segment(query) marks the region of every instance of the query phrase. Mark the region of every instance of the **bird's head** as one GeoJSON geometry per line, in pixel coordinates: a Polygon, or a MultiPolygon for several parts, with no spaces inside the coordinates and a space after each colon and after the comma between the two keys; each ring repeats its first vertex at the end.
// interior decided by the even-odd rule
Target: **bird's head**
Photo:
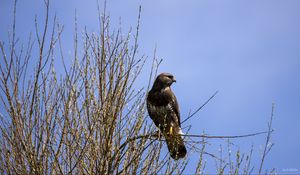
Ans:
{"type": "Polygon", "coordinates": [[[154,83],[153,87],[159,89],[171,86],[173,82],[176,82],[176,80],[174,76],[172,74],[168,73],[162,73],[158,75],[154,83]]]}

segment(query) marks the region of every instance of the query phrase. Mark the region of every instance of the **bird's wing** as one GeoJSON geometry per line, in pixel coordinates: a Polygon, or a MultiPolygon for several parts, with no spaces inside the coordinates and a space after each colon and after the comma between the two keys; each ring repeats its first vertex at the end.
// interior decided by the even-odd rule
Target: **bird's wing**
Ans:
{"type": "Polygon", "coordinates": [[[165,92],[167,97],[165,97],[169,99],[168,107],[171,108],[172,112],[173,110],[175,114],[176,115],[179,127],[181,127],[180,114],[179,106],[177,100],[177,99],[174,93],[169,89],[170,90],[168,90],[165,92]]]}

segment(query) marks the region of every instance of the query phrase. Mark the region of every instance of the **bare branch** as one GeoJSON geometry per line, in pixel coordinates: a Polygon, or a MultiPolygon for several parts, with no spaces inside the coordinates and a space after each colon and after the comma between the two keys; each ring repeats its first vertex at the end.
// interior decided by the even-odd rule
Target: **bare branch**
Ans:
{"type": "Polygon", "coordinates": [[[272,107],[270,118],[270,120],[268,124],[268,129],[267,133],[266,142],[264,146],[264,150],[263,152],[261,161],[259,170],[258,174],[261,174],[264,161],[265,161],[265,158],[268,153],[271,149],[273,145],[274,144],[269,145],[271,137],[271,135],[274,130],[272,129],[272,125],[274,113],[275,104],[273,102],[272,107]]]}
{"type": "Polygon", "coordinates": [[[200,111],[209,101],[215,97],[218,92],[217,90],[207,101],[196,110],[184,120],[180,123],[182,124],[188,120],[200,111]]]}

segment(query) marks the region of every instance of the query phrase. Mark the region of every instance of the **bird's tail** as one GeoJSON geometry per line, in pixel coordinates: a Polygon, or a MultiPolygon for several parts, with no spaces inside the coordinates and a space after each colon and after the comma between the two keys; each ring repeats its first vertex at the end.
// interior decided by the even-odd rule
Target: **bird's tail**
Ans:
{"type": "Polygon", "coordinates": [[[165,137],[168,149],[169,149],[170,155],[173,159],[177,160],[181,158],[184,158],[187,152],[186,148],[184,144],[184,141],[181,135],[182,133],[180,128],[179,131],[175,132],[168,133],[165,137]]]}

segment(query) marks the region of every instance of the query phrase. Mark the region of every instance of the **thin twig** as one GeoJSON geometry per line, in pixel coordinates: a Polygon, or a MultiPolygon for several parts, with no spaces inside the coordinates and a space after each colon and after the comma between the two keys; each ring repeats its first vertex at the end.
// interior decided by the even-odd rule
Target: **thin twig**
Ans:
{"type": "Polygon", "coordinates": [[[201,110],[209,101],[215,97],[218,92],[217,90],[206,102],[202,105],[194,112],[188,117],[184,120],[180,123],[182,124],[188,120],[201,110]]]}
{"type": "MultiPolygon", "coordinates": [[[[237,138],[250,137],[259,135],[267,133],[269,133],[269,131],[265,131],[263,132],[259,132],[250,134],[242,135],[225,136],[217,136],[201,135],[183,135],[181,136],[188,137],[193,137],[208,138],[213,139],[215,138],[219,139],[230,138],[237,138]]],[[[273,131],[274,130],[270,131],[273,132],[273,131]]]]}
{"type": "Polygon", "coordinates": [[[264,148],[263,154],[262,157],[260,166],[259,171],[258,175],[259,174],[261,174],[262,169],[265,158],[268,153],[271,149],[273,145],[272,143],[271,146],[268,148],[271,137],[271,133],[273,132],[272,125],[272,124],[274,113],[275,104],[273,102],[272,107],[270,118],[270,122],[268,124],[268,129],[266,141],[264,148]]]}

